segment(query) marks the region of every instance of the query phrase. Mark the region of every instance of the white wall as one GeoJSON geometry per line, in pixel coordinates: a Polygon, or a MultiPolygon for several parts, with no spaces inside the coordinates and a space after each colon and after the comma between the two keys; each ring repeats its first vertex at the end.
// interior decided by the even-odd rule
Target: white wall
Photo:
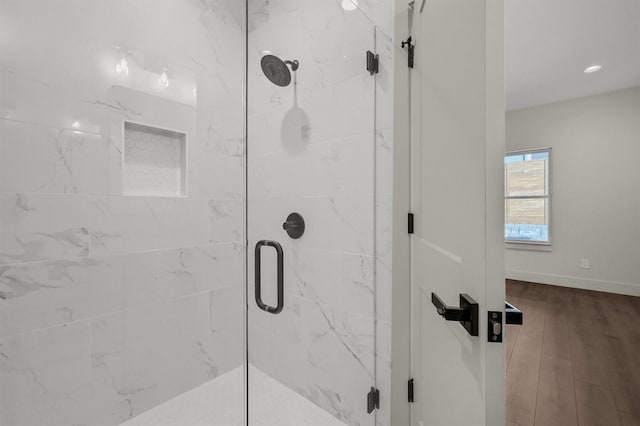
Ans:
{"type": "Polygon", "coordinates": [[[507,151],[552,146],[552,251],[539,251],[506,249],[506,278],[640,296],[640,150],[640,87],[542,106],[508,112],[506,117],[507,151]],[[580,269],[580,258],[590,259],[590,269],[580,269]]]}

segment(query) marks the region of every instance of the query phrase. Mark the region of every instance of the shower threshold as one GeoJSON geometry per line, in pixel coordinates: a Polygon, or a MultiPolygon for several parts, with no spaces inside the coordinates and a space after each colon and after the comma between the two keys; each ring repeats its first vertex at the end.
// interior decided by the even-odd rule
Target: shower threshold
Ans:
{"type": "MultiPolygon", "coordinates": [[[[120,425],[121,426],[244,426],[243,412],[245,405],[243,397],[243,368],[241,366],[172,399],[120,425]]],[[[250,426],[345,426],[345,424],[305,398],[280,383],[250,364],[249,373],[251,379],[250,400],[250,426]]]]}

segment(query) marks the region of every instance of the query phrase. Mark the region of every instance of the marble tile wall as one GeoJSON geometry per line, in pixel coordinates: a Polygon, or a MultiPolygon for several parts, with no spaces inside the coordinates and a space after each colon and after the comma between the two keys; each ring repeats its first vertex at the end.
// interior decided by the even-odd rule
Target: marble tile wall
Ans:
{"type": "Polygon", "coordinates": [[[244,166],[243,121],[244,5],[234,0],[185,1],[178,4],[148,0],[62,0],[57,2],[8,0],[0,4],[0,22],[4,41],[0,48],[0,423],[4,426],[115,425],[243,364],[244,166]],[[123,196],[122,164],[124,120],[187,133],[187,197],[123,196]],[[114,65],[125,57],[129,73],[117,72],[114,65]],[[169,87],[157,84],[163,70],[168,75],[169,87]]]}
{"type": "MultiPolygon", "coordinates": [[[[253,0],[249,2],[249,89],[248,168],[249,246],[264,238],[281,242],[284,250],[285,310],[277,316],[259,310],[253,302],[253,253],[249,249],[249,359],[255,366],[324,409],[348,425],[390,426],[391,294],[392,118],[392,5],[391,1],[294,0],[253,0]],[[263,76],[259,59],[266,53],[301,62],[290,87],[276,87],[263,76]],[[288,239],[281,226],[288,214],[294,211],[301,213],[306,223],[306,234],[299,240],[288,239]],[[370,415],[366,413],[366,394],[372,385],[381,389],[381,409],[370,415]],[[365,70],[365,54],[368,49],[380,54],[380,72],[373,77],[365,70]]],[[[275,304],[275,256],[270,249],[262,249],[262,296],[265,302],[275,304]]]]}

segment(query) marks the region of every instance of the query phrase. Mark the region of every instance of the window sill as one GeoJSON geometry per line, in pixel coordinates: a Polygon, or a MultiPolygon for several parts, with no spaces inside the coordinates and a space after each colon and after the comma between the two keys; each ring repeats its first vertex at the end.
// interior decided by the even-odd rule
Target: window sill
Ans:
{"type": "Polygon", "coordinates": [[[552,243],[532,242],[519,242],[505,241],[505,249],[522,250],[533,251],[548,252],[552,252],[552,243]]]}

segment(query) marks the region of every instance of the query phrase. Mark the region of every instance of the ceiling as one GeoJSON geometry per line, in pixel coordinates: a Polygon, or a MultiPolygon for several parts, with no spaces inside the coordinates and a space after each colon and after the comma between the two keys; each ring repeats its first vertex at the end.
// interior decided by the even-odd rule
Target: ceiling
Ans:
{"type": "Polygon", "coordinates": [[[505,52],[506,108],[511,110],[576,98],[640,85],[640,0],[505,0],[505,52]],[[603,67],[600,71],[586,75],[583,70],[592,64],[599,64],[603,67]]]}

